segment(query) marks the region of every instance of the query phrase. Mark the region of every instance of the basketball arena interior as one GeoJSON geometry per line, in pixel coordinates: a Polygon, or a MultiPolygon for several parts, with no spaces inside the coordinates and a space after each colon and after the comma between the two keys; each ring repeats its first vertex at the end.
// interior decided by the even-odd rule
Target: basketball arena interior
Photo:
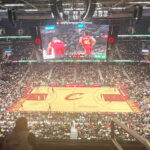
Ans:
{"type": "Polygon", "coordinates": [[[0,0],[0,149],[5,150],[73,150],[77,149],[90,150],[150,150],[150,0],[38,0],[0,0]]]}

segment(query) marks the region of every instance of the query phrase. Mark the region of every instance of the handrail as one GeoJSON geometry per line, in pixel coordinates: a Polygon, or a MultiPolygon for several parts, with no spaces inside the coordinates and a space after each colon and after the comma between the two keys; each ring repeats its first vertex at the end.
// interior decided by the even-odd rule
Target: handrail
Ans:
{"type": "Polygon", "coordinates": [[[119,120],[112,118],[111,121],[111,136],[114,140],[114,123],[116,123],[118,125],[127,132],[131,135],[141,143],[144,145],[147,150],[150,150],[150,142],[138,134],[134,131],[129,128],[120,122],[119,120]]]}

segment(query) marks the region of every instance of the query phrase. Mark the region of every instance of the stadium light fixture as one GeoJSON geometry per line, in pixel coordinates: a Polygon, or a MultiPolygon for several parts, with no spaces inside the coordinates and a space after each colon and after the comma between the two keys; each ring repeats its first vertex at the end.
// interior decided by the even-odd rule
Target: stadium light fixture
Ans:
{"type": "Polygon", "coordinates": [[[114,10],[123,10],[127,8],[124,7],[115,7],[110,9],[114,10]]]}
{"type": "MultiPolygon", "coordinates": [[[[61,5],[66,6],[70,6],[72,4],[70,3],[64,3],[61,5]]],[[[79,5],[84,5],[84,3],[80,2],[76,3],[79,5]]]]}
{"type": "Polygon", "coordinates": [[[25,4],[6,4],[3,6],[11,7],[15,6],[16,7],[25,6],[25,4]]]}
{"type": "Polygon", "coordinates": [[[0,12],[7,12],[7,10],[0,10],[0,12]]]}
{"type": "Polygon", "coordinates": [[[148,1],[142,1],[144,2],[140,1],[142,2],[127,2],[130,4],[150,4],[150,2],[148,1]]]}
{"type": "Polygon", "coordinates": [[[26,9],[23,11],[30,12],[37,12],[39,10],[37,9],[26,9]]]}
{"type": "Polygon", "coordinates": [[[149,10],[150,8],[150,7],[148,7],[144,6],[143,9],[146,10],[146,9],[149,10]]]}
{"type": "MultiPolygon", "coordinates": [[[[75,9],[71,8],[64,8],[64,11],[73,11],[75,9]]],[[[75,11],[84,11],[84,8],[76,8],[75,11]]]]}

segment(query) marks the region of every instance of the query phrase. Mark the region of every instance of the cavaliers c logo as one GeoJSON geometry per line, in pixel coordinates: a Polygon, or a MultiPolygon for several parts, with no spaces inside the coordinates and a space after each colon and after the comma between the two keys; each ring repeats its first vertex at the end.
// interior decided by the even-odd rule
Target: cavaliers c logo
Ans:
{"type": "Polygon", "coordinates": [[[77,100],[83,98],[80,96],[85,94],[83,93],[72,93],[74,94],[70,94],[64,98],[67,100],[77,100]]]}

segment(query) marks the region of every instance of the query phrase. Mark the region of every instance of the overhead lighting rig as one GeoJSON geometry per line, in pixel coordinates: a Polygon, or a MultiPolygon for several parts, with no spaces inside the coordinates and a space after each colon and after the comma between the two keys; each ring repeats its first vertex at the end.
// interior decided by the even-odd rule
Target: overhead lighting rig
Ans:
{"type": "MultiPolygon", "coordinates": [[[[62,0],[58,1],[53,0],[49,5],[50,5],[51,9],[52,12],[55,18],[55,19],[60,20],[67,20],[71,21],[76,20],[86,20],[86,21],[91,19],[96,9],[96,4],[97,0],[88,0],[84,1],[85,2],[80,4],[83,4],[85,6],[85,10],[80,8],[76,8],[76,6],[74,6],[74,1],[71,1],[70,3],[72,7],[70,8],[64,8],[64,6],[66,6],[64,2],[64,5],[62,0]]],[[[67,5],[69,5],[68,3],[67,5]]]]}

